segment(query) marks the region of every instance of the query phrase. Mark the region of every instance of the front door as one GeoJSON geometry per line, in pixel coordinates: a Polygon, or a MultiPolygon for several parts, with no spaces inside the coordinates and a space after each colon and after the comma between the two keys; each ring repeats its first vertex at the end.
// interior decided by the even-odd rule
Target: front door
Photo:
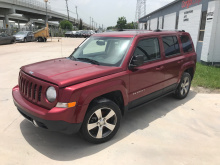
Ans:
{"type": "Polygon", "coordinates": [[[159,40],[156,36],[151,38],[144,38],[140,39],[138,43],[134,52],[135,55],[141,54],[144,55],[144,64],[141,66],[136,68],[132,71],[130,71],[130,82],[129,99],[130,105],[129,103],[129,108],[133,108],[148,101],[149,101],[162,94],[163,84],[164,79],[165,79],[163,71],[164,66],[163,65],[163,61],[161,56],[159,40]]]}

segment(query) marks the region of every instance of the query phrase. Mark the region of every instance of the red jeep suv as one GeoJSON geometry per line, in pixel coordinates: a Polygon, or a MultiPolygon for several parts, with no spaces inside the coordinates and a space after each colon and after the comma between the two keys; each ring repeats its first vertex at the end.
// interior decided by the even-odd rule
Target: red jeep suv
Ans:
{"type": "Polygon", "coordinates": [[[101,143],[107,141],[113,137],[119,129],[121,118],[127,112],[150,102],[161,97],[172,93],[176,98],[181,99],[185,98],[188,94],[195,70],[196,64],[196,55],[190,34],[183,31],[158,31],[132,31],[116,32],[96,34],[87,39],[77,47],[73,53],[67,58],[54,59],[24,66],[20,70],[18,81],[18,85],[14,87],[12,92],[15,105],[20,113],[37,127],[60,132],[70,134],[80,131],[86,140],[93,143],[101,143]]]}

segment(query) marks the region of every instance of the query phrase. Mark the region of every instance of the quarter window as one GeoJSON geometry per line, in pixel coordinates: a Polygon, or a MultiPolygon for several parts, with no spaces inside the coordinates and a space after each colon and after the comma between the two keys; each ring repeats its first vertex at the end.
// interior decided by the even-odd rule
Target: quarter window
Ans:
{"type": "Polygon", "coordinates": [[[184,53],[193,51],[192,44],[191,40],[190,39],[187,35],[182,35],[181,38],[182,45],[184,53]]]}
{"type": "Polygon", "coordinates": [[[167,36],[169,37],[164,37],[162,38],[165,52],[165,56],[170,56],[175,55],[180,53],[180,50],[178,41],[176,36],[167,36]]]}
{"type": "Polygon", "coordinates": [[[150,61],[157,59],[161,58],[160,57],[160,55],[159,42],[157,38],[149,38],[151,39],[146,39],[139,41],[139,42],[134,53],[136,55],[144,55],[144,60],[145,62],[150,61]]]}

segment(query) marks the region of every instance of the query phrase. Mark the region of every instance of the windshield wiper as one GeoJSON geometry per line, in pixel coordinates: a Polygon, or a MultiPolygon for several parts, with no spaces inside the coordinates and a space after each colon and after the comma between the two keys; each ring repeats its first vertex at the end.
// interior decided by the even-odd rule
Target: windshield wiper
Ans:
{"type": "Polygon", "coordinates": [[[87,58],[76,58],[76,60],[82,61],[89,62],[93,64],[100,65],[100,63],[98,61],[87,58]]]}

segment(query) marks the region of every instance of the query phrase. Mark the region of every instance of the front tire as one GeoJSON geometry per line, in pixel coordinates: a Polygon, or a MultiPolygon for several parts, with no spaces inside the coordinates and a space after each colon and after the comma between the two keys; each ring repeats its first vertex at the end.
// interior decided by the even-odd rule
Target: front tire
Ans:
{"type": "Polygon", "coordinates": [[[88,110],[87,114],[85,116],[81,129],[81,133],[85,139],[89,142],[94,143],[96,144],[105,142],[111,139],[117,132],[120,126],[121,116],[121,112],[117,104],[110,100],[103,98],[93,103],[88,110]]]}
{"type": "Polygon", "coordinates": [[[188,94],[190,89],[191,83],[191,77],[189,73],[185,72],[184,72],[182,76],[181,80],[174,94],[175,98],[180,99],[184,99],[188,94]]]}

